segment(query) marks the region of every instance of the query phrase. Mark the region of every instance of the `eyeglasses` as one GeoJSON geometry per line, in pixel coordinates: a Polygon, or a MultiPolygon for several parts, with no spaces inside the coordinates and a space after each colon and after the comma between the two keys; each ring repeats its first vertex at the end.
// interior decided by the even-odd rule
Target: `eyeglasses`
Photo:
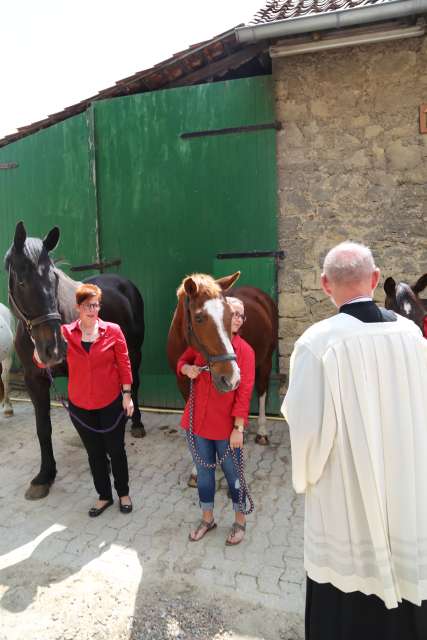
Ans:
{"type": "Polygon", "coordinates": [[[232,317],[233,317],[244,322],[246,318],[244,314],[242,314],[239,312],[232,312],[232,317]]]}
{"type": "Polygon", "coordinates": [[[86,311],[90,311],[99,309],[101,305],[98,303],[85,303],[87,304],[82,304],[82,306],[86,311]]]}

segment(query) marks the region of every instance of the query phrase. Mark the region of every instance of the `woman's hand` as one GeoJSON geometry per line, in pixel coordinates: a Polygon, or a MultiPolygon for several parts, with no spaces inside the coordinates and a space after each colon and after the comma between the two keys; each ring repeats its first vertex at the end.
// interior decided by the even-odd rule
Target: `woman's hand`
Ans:
{"type": "Polygon", "coordinates": [[[233,430],[230,436],[230,447],[233,449],[238,448],[242,448],[243,446],[243,433],[239,432],[237,429],[233,429],[233,430]]]}
{"type": "Polygon", "coordinates": [[[126,416],[130,417],[133,415],[134,411],[134,406],[132,398],[130,394],[127,393],[123,395],[123,397],[122,404],[124,412],[126,416]]]}
{"type": "Polygon", "coordinates": [[[191,379],[195,379],[199,376],[200,372],[200,368],[198,366],[194,365],[184,364],[181,369],[181,374],[185,375],[191,379]]]}

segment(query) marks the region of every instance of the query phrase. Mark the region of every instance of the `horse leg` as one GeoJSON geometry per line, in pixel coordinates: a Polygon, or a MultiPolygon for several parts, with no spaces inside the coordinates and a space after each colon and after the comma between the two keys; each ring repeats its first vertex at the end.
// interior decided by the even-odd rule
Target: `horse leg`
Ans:
{"type": "Polygon", "coordinates": [[[260,445],[265,446],[269,444],[268,432],[267,432],[266,409],[266,403],[268,384],[272,366],[272,358],[271,354],[259,367],[256,373],[256,380],[255,384],[259,400],[259,404],[258,427],[255,442],[260,445]]]}
{"type": "Polygon", "coordinates": [[[129,355],[131,363],[133,381],[131,389],[132,393],[132,398],[134,406],[134,412],[132,418],[132,422],[131,433],[134,438],[143,438],[146,434],[145,428],[141,418],[141,414],[138,403],[138,391],[140,383],[139,369],[141,361],[141,352],[139,348],[131,351],[129,355]]]}
{"type": "Polygon", "coordinates": [[[10,401],[9,392],[9,378],[10,370],[12,363],[12,359],[9,355],[2,363],[2,372],[1,377],[4,389],[3,410],[5,417],[9,417],[13,416],[13,408],[10,401]]]}
{"type": "Polygon", "coordinates": [[[52,442],[52,428],[50,416],[50,399],[49,390],[50,384],[47,378],[41,375],[27,374],[25,378],[26,385],[35,410],[36,424],[41,453],[41,465],[39,473],[31,480],[31,483],[25,494],[25,498],[31,500],[35,500],[43,498],[48,495],[50,488],[54,481],[56,476],[56,464],[53,453],[52,442]]]}

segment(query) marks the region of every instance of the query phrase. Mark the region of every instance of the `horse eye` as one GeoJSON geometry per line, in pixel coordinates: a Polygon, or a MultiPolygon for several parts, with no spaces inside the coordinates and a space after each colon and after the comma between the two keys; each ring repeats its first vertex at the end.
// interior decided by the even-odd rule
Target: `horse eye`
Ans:
{"type": "Polygon", "coordinates": [[[195,322],[199,324],[203,322],[203,314],[199,313],[197,314],[195,314],[195,322]]]}

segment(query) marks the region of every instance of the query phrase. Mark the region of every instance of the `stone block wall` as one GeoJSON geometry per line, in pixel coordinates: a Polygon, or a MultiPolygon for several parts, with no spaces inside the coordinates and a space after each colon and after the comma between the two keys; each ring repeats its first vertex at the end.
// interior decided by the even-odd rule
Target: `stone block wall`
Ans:
{"type": "Polygon", "coordinates": [[[279,245],[287,254],[279,275],[280,355],[282,373],[287,373],[289,357],[295,341],[307,326],[334,313],[334,309],[320,289],[319,281],[324,254],[335,244],[346,239],[362,242],[370,246],[383,275],[376,297],[378,302],[384,303],[383,278],[391,274],[395,279],[411,282],[427,271],[427,135],[419,134],[419,105],[427,102],[427,37],[422,37],[388,43],[368,45],[273,60],[273,76],[275,83],[277,118],[284,125],[278,136],[279,245]]]}

